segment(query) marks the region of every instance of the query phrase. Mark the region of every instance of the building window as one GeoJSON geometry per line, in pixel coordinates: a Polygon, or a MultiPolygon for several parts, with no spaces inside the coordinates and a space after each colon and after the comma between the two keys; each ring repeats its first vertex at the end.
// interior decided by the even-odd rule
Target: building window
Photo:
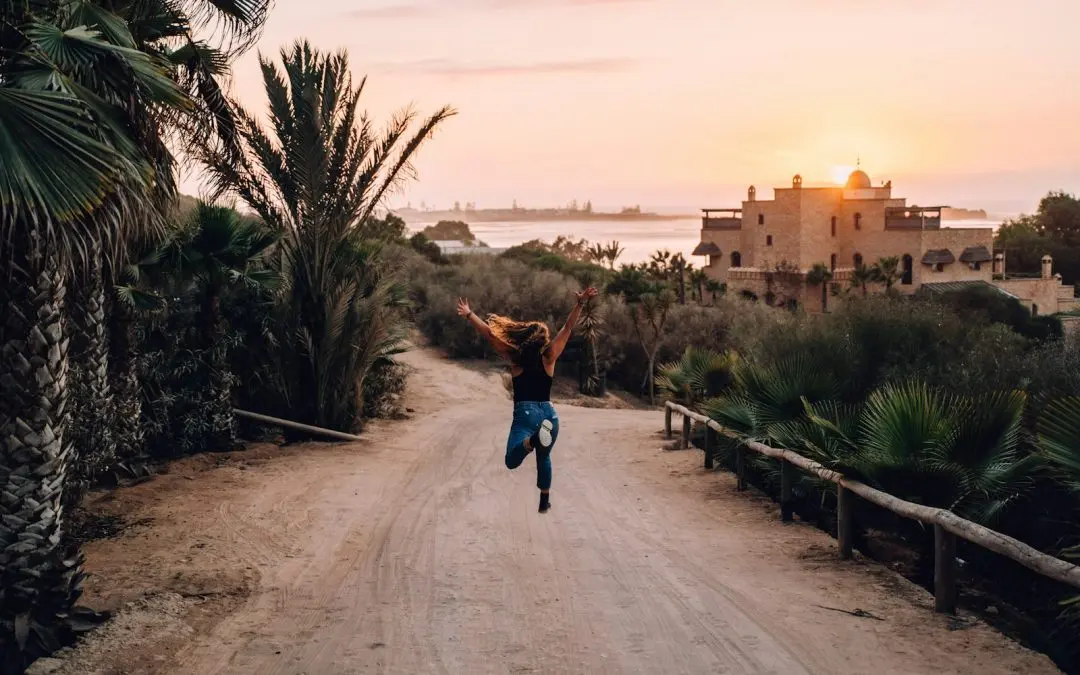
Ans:
{"type": "Polygon", "coordinates": [[[863,266],[863,256],[859,253],[855,253],[853,257],[853,261],[854,267],[858,268],[863,266]]]}
{"type": "Polygon", "coordinates": [[[741,254],[737,251],[731,252],[731,267],[741,267],[741,254]]]}
{"type": "Polygon", "coordinates": [[[861,230],[861,221],[862,217],[861,213],[854,213],[854,226],[856,230],[861,230]]]}
{"type": "Polygon", "coordinates": [[[835,237],[837,232],[837,217],[833,216],[831,219],[831,236],[835,237]]]}
{"type": "Polygon", "coordinates": [[[970,264],[970,269],[974,271],[980,271],[981,269],[981,262],[974,262],[970,264]]]}
{"type": "Polygon", "coordinates": [[[758,216],[758,224],[760,225],[764,225],[765,223],[765,216],[763,213],[759,213],[758,216]]]}
{"type": "Polygon", "coordinates": [[[934,270],[937,272],[943,272],[944,270],[944,263],[936,263],[934,266],[934,270]]]}
{"type": "Polygon", "coordinates": [[[1032,308],[1032,315],[1037,317],[1038,313],[1038,305],[1033,303],[1032,308]]]}
{"type": "Polygon", "coordinates": [[[902,259],[902,274],[901,281],[902,285],[911,285],[913,282],[913,259],[911,255],[905,254],[902,259]]]}
{"type": "Polygon", "coordinates": [[[773,236],[771,235],[767,235],[766,242],[766,246],[772,247],[773,243],[773,236]]]}
{"type": "Polygon", "coordinates": [[[830,270],[835,272],[837,265],[837,254],[833,253],[830,258],[830,270]]]}

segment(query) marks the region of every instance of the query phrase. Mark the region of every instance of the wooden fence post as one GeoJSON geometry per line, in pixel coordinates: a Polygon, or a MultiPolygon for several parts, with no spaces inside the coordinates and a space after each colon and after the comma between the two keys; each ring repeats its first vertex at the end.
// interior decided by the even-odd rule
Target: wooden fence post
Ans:
{"type": "Polygon", "coordinates": [[[704,451],[705,455],[704,460],[704,468],[710,470],[714,468],[714,454],[718,439],[715,431],[710,426],[706,425],[705,430],[705,434],[704,451]]]}
{"type": "Polygon", "coordinates": [[[793,501],[792,486],[795,468],[784,460],[780,460],[781,466],[781,495],[780,499],[782,522],[791,522],[793,519],[793,501]]]}
{"type": "Polygon", "coordinates": [[[669,406],[665,406],[665,424],[664,429],[665,435],[665,439],[669,440],[672,439],[672,410],[669,406]]]}
{"type": "Polygon", "coordinates": [[[958,592],[956,580],[956,536],[935,523],[934,527],[935,545],[935,571],[934,575],[935,589],[935,612],[955,614],[958,592]]]}
{"type": "Polygon", "coordinates": [[[837,516],[838,540],[841,557],[845,559],[851,559],[853,552],[853,526],[854,494],[842,486],[838,485],[837,490],[838,499],[837,516]]]}
{"type": "Polygon", "coordinates": [[[681,446],[684,450],[690,448],[690,440],[692,420],[688,415],[684,415],[683,418],[681,446]]]}
{"type": "Polygon", "coordinates": [[[746,448],[740,443],[736,449],[736,459],[737,491],[744,491],[747,489],[746,466],[746,448]]]}

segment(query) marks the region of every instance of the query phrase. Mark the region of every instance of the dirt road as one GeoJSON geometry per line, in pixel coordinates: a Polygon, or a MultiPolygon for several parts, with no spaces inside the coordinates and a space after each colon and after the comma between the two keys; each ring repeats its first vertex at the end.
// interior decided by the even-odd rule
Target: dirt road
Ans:
{"type": "Polygon", "coordinates": [[[834,542],[809,526],[780,524],[776,506],[746,493],[736,494],[730,475],[703,473],[697,452],[662,452],[659,412],[561,408],[562,434],[554,453],[555,481],[552,512],[537,514],[534,463],[509,474],[501,463],[510,407],[496,375],[451,364],[425,350],[407,356],[417,371],[409,383],[413,420],[380,425],[365,443],[256,453],[240,466],[229,463],[211,470],[182,465],[166,476],[118,498],[149,523],[113,540],[89,546],[90,598],[106,605],[152,596],[74,654],[56,672],[301,675],[368,673],[875,673],[1056,673],[1046,658],[1026,651],[980,623],[967,622],[960,628],[930,611],[931,598],[875,563],[837,561],[834,542]],[[160,593],[190,604],[168,611],[160,593]],[[838,610],[864,610],[877,618],[861,618],[838,610]],[[148,627],[140,614],[169,620],[148,627]]]}

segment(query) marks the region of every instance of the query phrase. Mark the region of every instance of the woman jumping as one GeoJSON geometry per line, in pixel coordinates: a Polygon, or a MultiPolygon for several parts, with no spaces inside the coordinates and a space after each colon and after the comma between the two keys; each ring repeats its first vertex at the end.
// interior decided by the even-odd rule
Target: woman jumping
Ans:
{"type": "Polygon", "coordinates": [[[506,449],[505,461],[507,468],[513,470],[520,466],[530,452],[536,450],[537,472],[537,486],[541,491],[539,511],[544,514],[550,507],[550,490],[552,479],[551,450],[559,434],[559,419],[550,401],[550,395],[556,362],[563,352],[573,329],[579,319],[583,305],[598,294],[596,288],[589,288],[576,294],[577,302],[566,322],[552,341],[547,324],[538,321],[520,322],[499,315],[490,315],[486,323],[473,313],[466,298],[458,299],[458,314],[466,319],[487,339],[498,354],[509,361],[513,380],[514,407],[513,418],[506,449]]]}

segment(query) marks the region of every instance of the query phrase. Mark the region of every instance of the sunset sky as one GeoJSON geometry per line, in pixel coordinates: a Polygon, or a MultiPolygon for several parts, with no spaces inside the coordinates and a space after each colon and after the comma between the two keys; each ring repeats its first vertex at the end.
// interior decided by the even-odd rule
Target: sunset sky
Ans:
{"type": "MultiPolygon", "coordinates": [[[[756,2],[720,0],[278,0],[259,48],[268,55],[301,36],[323,49],[348,48],[355,75],[369,75],[365,108],[378,120],[409,102],[427,113],[446,103],[460,110],[422,151],[418,164],[421,181],[394,200],[447,206],[455,199],[484,206],[553,204],[588,199],[599,205],[641,204],[649,207],[724,206],[743,197],[747,185],[789,185],[792,173],[801,172],[808,183],[829,180],[837,166],[853,165],[858,157],[875,182],[892,178],[897,193],[913,200],[1007,211],[1029,210],[1050,188],[1080,192],[1080,4],[1072,0],[1034,0],[1028,3],[966,0],[761,0],[756,2]]],[[[254,51],[236,67],[233,91],[249,108],[260,109],[264,102],[254,51]]]]}

